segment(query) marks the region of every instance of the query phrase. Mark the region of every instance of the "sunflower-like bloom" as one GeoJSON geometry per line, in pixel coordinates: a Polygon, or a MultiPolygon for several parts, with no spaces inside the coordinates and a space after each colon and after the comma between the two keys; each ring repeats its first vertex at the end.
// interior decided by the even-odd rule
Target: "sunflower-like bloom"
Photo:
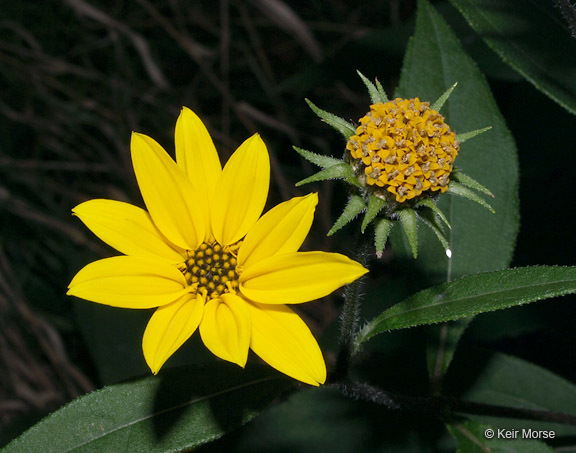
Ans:
{"type": "Polygon", "coordinates": [[[73,211],[99,238],[125,255],[102,259],[89,264],[79,271],[70,284],[68,294],[99,303],[118,307],[138,309],[157,308],[147,326],[143,339],[144,356],[153,373],[157,373],[169,357],[198,329],[206,347],[220,358],[244,366],[250,349],[274,368],[298,380],[314,385],[326,382],[326,368],[319,346],[306,325],[286,304],[297,304],[320,298],[368,272],[358,263],[340,254],[320,252],[298,252],[311,226],[317,201],[317,194],[294,198],[273,208],[261,217],[268,193],[270,176],[269,156],[265,145],[257,134],[245,141],[230,158],[223,169],[210,135],[201,121],[191,110],[183,107],[175,132],[176,162],[150,137],[136,133],[132,135],[131,150],[134,169],[141,193],[148,211],[123,202],[101,199],[91,200],[78,205],[73,211]]]}
{"type": "Polygon", "coordinates": [[[415,259],[418,252],[418,221],[432,229],[449,257],[452,253],[443,223],[450,228],[447,218],[436,204],[439,194],[446,193],[467,198],[494,212],[491,206],[473,191],[494,197],[489,190],[454,166],[454,162],[460,150],[460,144],[490,129],[487,127],[456,135],[439,112],[456,86],[452,86],[433,103],[423,102],[418,98],[389,100],[381,84],[376,80],[375,84],[358,72],[370,95],[372,102],[369,112],[359,120],[358,126],[319,108],[307,99],[310,107],[322,120],[344,135],[347,141],[343,160],[318,154],[298,148],[294,148],[301,156],[322,168],[319,172],[301,181],[297,185],[332,179],[342,179],[352,186],[348,204],[327,235],[333,234],[360,214],[365,212],[361,227],[362,234],[370,223],[374,224],[374,240],[377,256],[381,256],[391,230],[395,224],[401,223],[410,244],[415,259]]]}

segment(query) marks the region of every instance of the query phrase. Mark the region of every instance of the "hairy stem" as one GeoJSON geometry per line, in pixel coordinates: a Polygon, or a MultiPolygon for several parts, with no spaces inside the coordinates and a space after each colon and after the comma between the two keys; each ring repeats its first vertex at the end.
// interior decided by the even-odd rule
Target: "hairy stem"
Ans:
{"type": "MultiPolygon", "coordinates": [[[[354,345],[356,337],[358,333],[358,325],[359,315],[362,297],[362,291],[364,276],[347,286],[345,293],[345,299],[343,309],[340,318],[340,334],[339,343],[340,347],[337,359],[335,375],[335,380],[343,380],[347,375],[351,360],[354,354],[354,345]]],[[[364,237],[358,234],[353,258],[365,267],[368,260],[369,241],[364,237]]]]}
{"type": "Polygon", "coordinates": [[[576,426],[576,415],[542,410],[536,410],[463,401],[452,397],[440,396],[426,396],[422,397],[399,395],[387,392],[373,386],[348,380],[344,380],[334,385],[344,396],[354,399],[368,401],[381,405],[393,410],[418,412],[431,415],[447,421],[457,414],[483,415],[494,417],[512,418],[524,420],[551,422],[566,425],[576,426]]]}

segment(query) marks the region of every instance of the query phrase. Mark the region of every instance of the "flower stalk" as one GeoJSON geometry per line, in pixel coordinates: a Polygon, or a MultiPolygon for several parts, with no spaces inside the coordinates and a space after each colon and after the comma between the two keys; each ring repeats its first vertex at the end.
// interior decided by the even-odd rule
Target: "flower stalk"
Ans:
{"type": "MultiPolygon", "coordinates": [[[[364,283],[364,278],[359,278],[346,287],[342,312],[340,316],[340,326],[339,349],[334,377],[337,382],[347,378],[351,362],[357,351],[355,347],[356,340],[359,330],[360,311],[363,295],[362,291],[364,283]]],[[[355,248],[354,259],[366,268],[369,254],[370,243],[358,233],[355,243],[358,245],[355,248]]]]}

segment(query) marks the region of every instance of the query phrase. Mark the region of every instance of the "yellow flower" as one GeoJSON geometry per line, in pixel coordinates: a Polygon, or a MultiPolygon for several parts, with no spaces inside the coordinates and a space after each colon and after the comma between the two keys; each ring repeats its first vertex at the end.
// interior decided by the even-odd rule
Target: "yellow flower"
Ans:
{"type": "Polygon", "coordinates": [[[389,100],[381,84],[376,80],[375,84],[358,72],[368,91],[372,102],[369,112],[359,120],[360,125],[356,126],[333,114],[317,107],[311,101],[306,100],[311,108],[322,120],[341,133],[347,139],[346,150],[342,160],[293,147],[301,156],[323,169],[296,185],[332,179],[342,179],[353,187],[348,203],[328,234],[332,235],[364,211],[364,217],[360,227],[362,234],[371,222],[374,226],[374,240],[377,256],[381,256],[392,228],[397,223],[402,224],[415,259],[418,251],[418,222],[423,223],[433,231],[445,250],[447,256],[451,256],[450,244],[440,220],[450,229],[448,220],[437,205],[439,194],[444,193],[467,198],[478,203],[493,212],[492,207],[473,191],[494,197],[489,190],[454,166],[454,162],[460,150],[460,144],[491,129],[487,127],[456,135],[445,122],[445,118],[439,112],[457,85],[452,85],[432,105],[417,98],[389,100]]]}
{"type": "Polygon", "coordinates": [[[373,187],[382,187],[395,196],[396,201],[401,203],[432,191],[439,191],[443,193],[448,190],[449,176],[452,171],[454,161],[459,151],[459,144],[449,126],[444,123],[444,116],[430,108],[429,102],[422,102],[418,99],[398,99],[389,102],[373,104],[369,113],[361,119],[355,135],[351,136],[347,144],[347,149],[352,159],[354,168],[365,183],[373,187]]]}
{"type": "Polygon", "coordinates": [[[367,270],[358,263],[340,254],[320,252],[298,252],[311,226],[317,199],[317,194],[294,198],[273,208],[260,218],[268,195],[270,175],[269,156],[265,145],[257,134],[246,140],[230,158],[223,169],[211,138],[201,120],[190,109],[184,107],[175,127],[176,164],[155,140],[134,132],[131,143],[132,160],[139,187],[148,211],[123,202],[99,199],[81,203],[73,211],[99,238],[126,256],[107,258],[89,264],[79,271],[70,284],[68,294],[99,303],[124,308],[144,309],[158,307],[149,322],[143,337],[144,356],[153,373],[157,373],[168,358],[198,329],[206,347],[220,358],[244,366],[250,349],[273,367],[296,379],[314,385],[326,382],[326,368],[319,346],[305,323],[286,304],[302,303],[322,297],[365,274],[367,270]]]}

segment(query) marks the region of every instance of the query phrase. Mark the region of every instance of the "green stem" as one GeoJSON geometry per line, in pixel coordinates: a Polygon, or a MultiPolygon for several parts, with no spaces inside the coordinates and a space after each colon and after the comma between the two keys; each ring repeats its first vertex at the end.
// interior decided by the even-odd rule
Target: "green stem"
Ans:
{"type": "MultiPolygon", "coordinates": [[[[358,322],[362,297],[363,277],[346,286],[345,299],[344,304],[340,318],[340,336],[339,343],[340,347],[337,359],[336,369],[334,379],[337,381],[347,378],[351,360],[355,354],[354,344],[358,333],[358,322]]],[[[355,242],[357,246],[354,251],[353,258],[365,267],[368,260],[370,243],[366,238],[357,233],[358,235],[355,242]]]]}

